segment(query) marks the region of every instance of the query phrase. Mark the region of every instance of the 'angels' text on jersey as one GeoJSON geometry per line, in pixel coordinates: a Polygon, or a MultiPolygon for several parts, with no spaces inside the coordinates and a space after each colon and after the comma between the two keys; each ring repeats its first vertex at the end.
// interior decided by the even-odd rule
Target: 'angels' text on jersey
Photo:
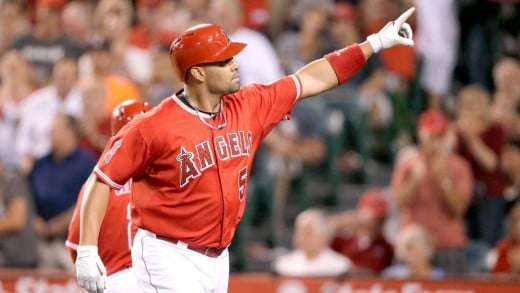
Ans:
{"type": "Polygon", "coordinates": [[[215,136],[213,140],[213,145],[208,139],[196,145],[193,152],[188,149],[184,146],[180,146],[180,152],[175,159],[180,163],[179,169],[180,187],[183,187],[190,182],[190,180],[200,176],[201,172],[215,165],[215,157],[223,161],[242,156],[249,156],[252,144],[252,135],[251,131],[239,131],[227,133],[225,136],[215,136]]]}

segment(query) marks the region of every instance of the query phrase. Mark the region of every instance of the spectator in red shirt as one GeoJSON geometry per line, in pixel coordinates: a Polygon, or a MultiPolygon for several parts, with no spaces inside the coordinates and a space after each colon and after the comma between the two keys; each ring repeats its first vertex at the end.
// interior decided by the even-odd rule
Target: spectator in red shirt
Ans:
{"type": "Polygon", "coordinates": [[[481,240],[493,247],[497,240],[503,236],[503,219],[505,215],[506,202],[504,196],[505,178],[500,168],[500,160],[506,140],[506,135],[502,125],[492,119],[490,108],[491,104],[491,97],[485,88],[479,85],[468,85],[459,92],[456,113],[456,124],[458,140],[457,153],[469,161],[475,181],[473,202],[466,216],[468,227],[468,233],[470,238],[481,240]]]}
{"type": "Polygon", "coordinates": [[[507,211],[508,213],[520,198],[520,137],[518,138],[510,138],[507,143],[503,151],[503,155],[501,159],[501,170],[505,175],[507,179],[507,187],[504,192],[504,195],[508,202],[507,205],[507,211]]]}
{"type": "Polygon", "coordinates": [[[460,273],[466,271],[466,245],[467,241],[464,218],[468,206],[471,201],[473,182],[470,166],[466,160],[452,151],[453,146],[452,139],[454,135],[450,135],[450,121],[441,111],[432,109],[422,113],[419,118],[417,133],[419,144],[402,150],[398,156],[393,172],[391,182],[391,196],[398,210],[402,227],[411,223],[417,223],[426,228],[432,237],[435,248],[435,252],[432,263],[448,273],[460,273]]]}
{"type": "Polygon", "coordinates": [[[393,249],[383,235],[383,228],[388,212],[388,207],[383,188],[371,188],[362,195],[358,203],[357,209],[353,211],[346,211],[330,217],[330,223],[336,232],[331,243],[332,249],[348,257],[354,264],[353,272],[363,273],[378,274],[392,263],[393,255],[393,249]]]}
{"type": "Polygon", "coordinates": [[[508,216],[508,231],[507,235],[499,241],[495,247],[493,255],[495,259],[494,265],[492,267],[492,273],[511,273],[516,274],[520,273],[520,202],[517,202],[513,207],[508,216]]]}

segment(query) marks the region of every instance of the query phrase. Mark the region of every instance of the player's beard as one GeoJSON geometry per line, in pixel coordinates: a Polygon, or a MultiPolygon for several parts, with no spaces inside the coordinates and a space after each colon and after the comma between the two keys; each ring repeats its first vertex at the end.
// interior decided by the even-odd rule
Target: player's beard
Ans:
{"type": "Polygon", "coordinates": [[[234,78],[232,78],[230,85],[230,93],[234,93],[238,91],[240,88],[240,80],[238,76],[234,78]]]}
{"type": "Polygon", "coordinates": [[[219,93],[222,97],[223,96],[235,93],[240,89],[240,85],[235,83],[230,83],[228,87],[219,91],[219,93]]]}
{"type": "Polygon", "coordinates": [[[231,94],[237,92],[240,88],[240,84],[238,83],[232,83],[230,87],[229,94],[231,94]]]}

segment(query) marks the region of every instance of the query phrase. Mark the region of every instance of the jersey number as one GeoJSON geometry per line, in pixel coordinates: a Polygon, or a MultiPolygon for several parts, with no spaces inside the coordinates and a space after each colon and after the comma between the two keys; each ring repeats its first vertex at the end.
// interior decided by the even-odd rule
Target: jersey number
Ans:
{"type": "Polygon", "coordinates": [[[247,171],[247,167],[243,167],[245,168],[240,169],[238,173],[238,182],[239,200],[242,201],[243,201],[244,197],[245,197],[247,189],[247,175],[248,177],[247,171]]]}
{"type": "Polygon", "coordinates": [[[131,211],[131,203],[129,202],[127,206],[127,213],[126,218],[128,221],[127,230],[127,234],[128,246],[131,252],[132,246],[132,230],[131,211]]]}

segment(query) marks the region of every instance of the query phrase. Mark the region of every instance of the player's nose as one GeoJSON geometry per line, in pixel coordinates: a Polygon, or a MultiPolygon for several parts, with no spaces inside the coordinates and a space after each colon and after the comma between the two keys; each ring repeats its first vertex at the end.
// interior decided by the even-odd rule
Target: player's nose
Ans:
{"type": "Polygon", "coordinates": [[[232,62],[231,67],[233,71],[237,71],[239,69],[239,65],[234,58],[231,62],[232,62]]]}

